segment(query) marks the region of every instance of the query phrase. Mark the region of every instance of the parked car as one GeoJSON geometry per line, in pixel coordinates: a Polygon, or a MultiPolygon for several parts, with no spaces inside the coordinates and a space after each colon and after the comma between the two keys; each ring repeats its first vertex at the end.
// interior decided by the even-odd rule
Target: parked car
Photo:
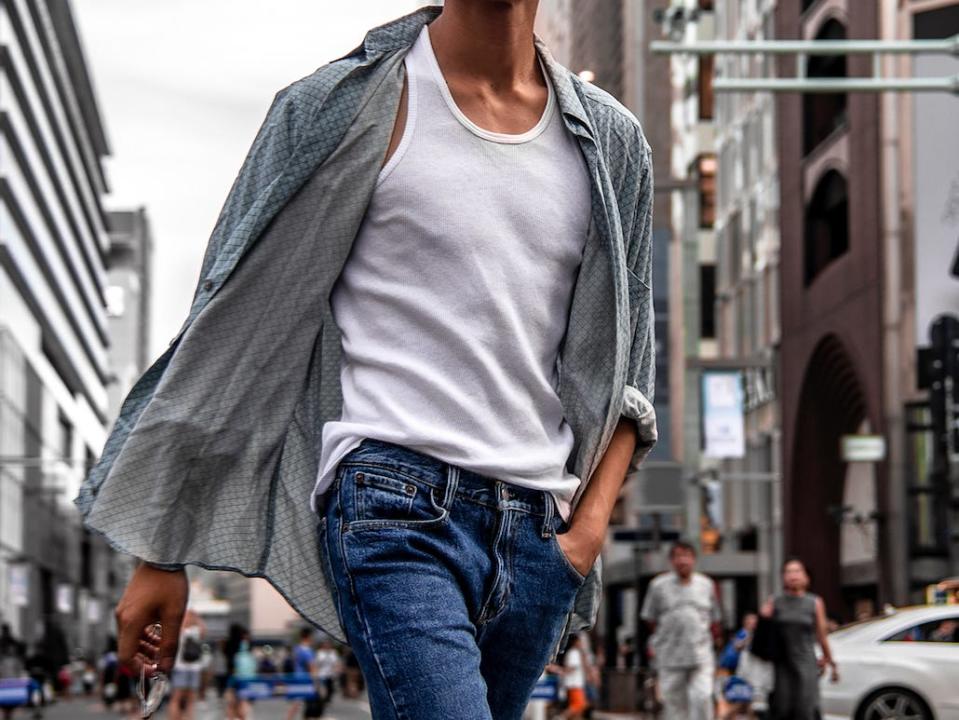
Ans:
{"type": "Polygon", "coordinates": [[[884,616],[853,624],[837,630],[829,636],[831,648],[839,667],[840,681],[832,684],[827,673],[820,682],[824,720],[879,720],[887,718],[901,718],[909,720],[959,720],[959,605],[929,605],[902,609],[884,616]]]}

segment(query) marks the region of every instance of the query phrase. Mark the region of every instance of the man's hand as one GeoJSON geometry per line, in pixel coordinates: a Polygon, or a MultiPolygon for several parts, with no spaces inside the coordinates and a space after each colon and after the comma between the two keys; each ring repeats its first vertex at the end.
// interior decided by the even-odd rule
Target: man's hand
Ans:
{"type": "Polygon", "coordinates": [[[764,602],[761,607],[759,613],[760,616],[768,619],[774,617],[774,600],[772,597],[768,597],[764,602]]]}
{"type": "Polygon", "coordinates": [[[560,547],[573,567],[584,576],[588,575],[603,546],[603,535],[597,536],[571,529],[567,532],[555,535],[560,547]]]}
{"type": "Polygon", "coordinates": [[[142,665],[152,666],[156,664],[158,670],[170,674],[176,654],[181,625],[187,604],[189,587],[185,571],[168,571],[152,567],[142,562],[134,572],[118,605],[115,613],[118,627],[118,660],[138,674],[142,665]],[[162,638],[158,641],[147,632],[154,623],[160,623],[162,627],[162,638]]]}

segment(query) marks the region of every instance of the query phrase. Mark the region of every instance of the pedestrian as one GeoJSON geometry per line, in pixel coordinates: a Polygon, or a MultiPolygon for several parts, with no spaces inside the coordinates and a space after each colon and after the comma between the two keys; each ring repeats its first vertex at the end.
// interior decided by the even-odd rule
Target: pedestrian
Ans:
{"type": "Polygon", "coordinates": [[[715,582],[703,573],[695,571],[696,551],[689,543],[678,541],[672,545],[669,554],[672,570],[657,576],[651,581],[644,600],[641,615],[651,631],[650,644],[664,706],[664,717],[674,720],[705,720],[714,718],[713,690],[715,662],[715,644],[720,632],[721,612],[715,582]]]}
{"type": "Polygon", "coordinates": [[[774,661],[774,687],[771,700],[771,720],[816,720],[820,715],[819,677],[827,666],[831,669],[832,682],[838,681],[838,668],[832,657],[827,635],[827,626],[825,606],[821,598],[809,591],[810,580],[803,562],[795,558],[786,560],[782,567],[783,592],[764,602],[760,615],[775,621],[781,638],[780,651],[774,661]],[[818,642],[822,656],[818,659],[815,646],[818,642]]]}
{"type": "Polygon", "coordinates": [[[317,679],[322,689],[324,700],[328,702],[332,699],[335,688],[335,678],[341,674],[343,664],[333,643],[329,638],[325,638],[320,644],[315,657],[315,666],[317,679]]]}
{"type": "Polygon", "coordinates": [[[581,720],[584,716],[588,706],[586,692],[587,657],[583,649],[582,636],[578,634],[572,637],[566,651],[561,668],[563,686],[566,693],[567,705],[565,711],[559,716],[567,720],[581,720]]]}
{"type": "Polygon", "coordinates": [[[355,654],[348,646],[345,652],[345,657],[341,679],[341,685],[344,697],[353,699],[359,697],[365,688],[361,670],[355,654]]]}
{"type": "Polygon", "coordinates": [[[194,712],[201,684],[201,674],[203,663],[203,639],[205,627],[199,615],[193,609],[187,609],[182,625],[176,660],[174,665],[171,679],[170,716],[171,720],[194,720],[194,712]]]}
{"type": "MultiPolygon", "coordinates": [[[[356,50],[279,91],[211,235],[191,313],[166,352],[137,383],[77,501],[87,524],[141,557],[119,608],[121,658],[132,662],[144,627],[155,620],[175,626],[186,600],[185,563],[226,568],[268,578],[311,623],[350,643],[367,682],[373,718],[487,718],[519,715],[543,668],[571,636],[595,623],[600,595],[600,551],[621,485],[656,443],[651,245],[652,156],[637,119],[614,98],[556,62],[532,29],[538,0],[446,0],[371,30],[356,50]]],[[[163,670],[176,641],[164,632],[158,662],[163,670]]]]}
{"type": "Polygon", "coordinates": [[[232,659],[232,673],[230,681],[232,692],[232,701],[228,707],[228,720],[246,720],[250,717],[252,706],[252,701],[245,693],[248,684],[257,678],[258,662],[253,652],[249,632],[244,629],[241,633],[237,646],[237,650],[232,659]]]}
{"type": "Polygon", "coordinates": [[[101,698],[104,705],[108,711],[112,711],[114,705],[117,699],[118,672],[119,666],[116,650],[116,637],[110,636],[107,641],[106,647],[98,662],[101,698]]]}
{"type": "MultiPolygon", "coordinates": [[[[316,674],[315,653],[313,646],[313,630],[309,628],[301,628],[299,640],[291,655],[293,663],[292,672],[294,676],[307,677],[312,680],[316,674]]],[[[287,713],[287,720],[294,720],[295,716],[303,709],[304,703],[298,699],[290,703],[287,713]]]]}
{"type": "Polygon", "coordinates": [[[218,699],[222,704],[226,690],[229,677],[229,662],[226,649],[227,643],[227,639],[220,639],[214,646],[212,651],[211,666],[211,670],[218,699]]]}
{"type": "MultiPolygon", "coordinates": [[[[0,680],[23,679],[26,674],[23,659],[23,648],[21,643],[15,638],[9,625],[4,622],[0,628],[0,680]]],[[[15,708],[11,706],[2,706],[3,717],[8,720],[14,716],[15,708]]]]}

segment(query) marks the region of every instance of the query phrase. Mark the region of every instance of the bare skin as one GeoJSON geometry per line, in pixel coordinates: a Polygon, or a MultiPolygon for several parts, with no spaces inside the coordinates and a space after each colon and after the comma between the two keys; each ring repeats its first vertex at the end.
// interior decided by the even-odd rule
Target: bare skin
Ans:
{"type": "MultiPolygon", "coordinates": [[[[548,86],[537,61],[532,28],[539,0],[447,0],[442,13],[430,25],[430,38],[440,68],[458,107],[475,124],[490,131],[517,134],[534,127],[543,114],[548,96],[548,86]]],[[[175,656],[182,618],[186,607],[188,585],[184,571],[169,572],[141,565],[133,574],[117,610],[120,660],[136,672],[158,652],[158,668],[169,673],[175,656]],[[154,621],[163,623],[163,640],[158,646],[149,642],[145,630],[154,621]]],[[[559,544],[574,568],[587,575],[601,550],[613,508],[620,493],[637,438],[635,422],[622,418],[570,521],[569,531],[558,536],[559,544]]],[[[384,165],[399,144],[406,118],[406,88],[405,84],[384,165]]]]}
{"type": "Polygon", "coordinates": [[[118,660],[138,673],[144,663],[151,667],[155,664],[160,671],[170,674],[176,655],[180,631],[188,599],[188,583],[185,571],[169,572],[141,563],[134,572],[115,611],[118,629],[118,660]],[[147,633],[147,629],[154,623],[160,623],[163,629],[160,643],[153,643],[147,633]]]}

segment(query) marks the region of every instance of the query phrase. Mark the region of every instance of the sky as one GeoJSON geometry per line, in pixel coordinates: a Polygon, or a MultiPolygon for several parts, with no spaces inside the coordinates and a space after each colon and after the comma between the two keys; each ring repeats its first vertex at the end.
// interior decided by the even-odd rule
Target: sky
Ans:
{"type": "Polygon", "coordinates": [[[105,162],[110,191],[103,203],[108,210],[146,206],[154,241],[154,293],[150,349],[154,358],[164,350],[188,314],[206,245],[228,192],[277,91],[358,45],[368,29],[424,5],[414,0],[136,0],[73,0],[73,7],[111,149],[105,162]]]}

